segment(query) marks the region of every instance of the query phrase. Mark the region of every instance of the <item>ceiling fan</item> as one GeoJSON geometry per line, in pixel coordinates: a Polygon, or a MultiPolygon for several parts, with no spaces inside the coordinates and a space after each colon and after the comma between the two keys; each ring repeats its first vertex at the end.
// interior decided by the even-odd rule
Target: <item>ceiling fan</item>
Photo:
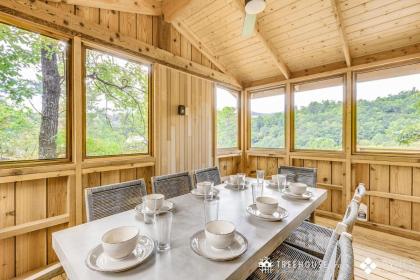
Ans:
{"type": "Polygon", "coordinates": [[[257,14],[261,13],[265,8],[266,6],[266,1],[264,0],[245,0],[245,11],[246,15],[244,20],[242,33],[242,37],[248,37],[252,35],[255,29],[257,14]]]}

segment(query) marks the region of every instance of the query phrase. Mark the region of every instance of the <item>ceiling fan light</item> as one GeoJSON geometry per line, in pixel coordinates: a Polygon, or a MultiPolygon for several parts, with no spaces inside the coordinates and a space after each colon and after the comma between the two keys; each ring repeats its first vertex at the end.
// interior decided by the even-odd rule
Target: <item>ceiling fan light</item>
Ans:
{"type": "Polygon", "coordinates": [[[265,0],[246,0],[245,3],[245,10],[247,14],[257,14],[261,12],[265,9],[266,5],[266,4],[265,0]]]}

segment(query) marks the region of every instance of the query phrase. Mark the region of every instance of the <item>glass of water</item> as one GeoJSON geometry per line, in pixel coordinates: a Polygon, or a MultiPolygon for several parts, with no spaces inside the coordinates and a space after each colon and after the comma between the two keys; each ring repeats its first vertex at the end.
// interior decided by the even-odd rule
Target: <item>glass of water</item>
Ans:
{"type": "Polygon", "coordinates": [[[205,224],[206,224],[211,221],[218,220],[219,216],[219,197],[214,197],[211,199],[204,199],[203,203],[204,205],[204,220],[205,224]]]}
{"type": "Polygon", "coordinates": [[[160,251],[166,251],[170,249],[171,230],[172,226],[173,214],[171,211],[160,211],[155,214],[155,224],[154,222],[156,238],[157,250],[160,251]]]}
{"type": "Polygon", "coordinates": [[[252,203],[255,204],[256,204],[257,190],[257,184],[253,183],[249,184],[251,185],[252,197],[252,203]]]}
{"type": "Polygon", "coordinates": [[[277,183],[278,189],[280,192],[284,190],[286,185],[286,175],[278,174],[277,177],[277,183]]]}
{"type": "Polygon", "coordinates": [[[242,173],[238,173],[237,176],[237,181],[238,189],[242,189],[241,190],[245,189],[246,178],[246,174],[242,173]]]}
{"type": "Polygon", "coordinates": [[[261,186],[261,197],[263,194],[264,179],[265,171],[263,170],[258,170],[256,171],[257,177],[257,183],[260,188],[261,186]]]}

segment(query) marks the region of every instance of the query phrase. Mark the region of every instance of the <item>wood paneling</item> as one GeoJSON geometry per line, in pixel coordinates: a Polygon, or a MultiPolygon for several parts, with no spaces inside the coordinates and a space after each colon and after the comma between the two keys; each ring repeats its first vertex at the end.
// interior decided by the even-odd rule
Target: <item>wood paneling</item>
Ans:
{"type": "Polygon", "coordinates": [[[212,82],[195,77],[160,65],[155,66],[156,77],[155,84],[155,101],[158,106],[156,106],[156,155],[157,159],[156,174],[167,174],[184,171],[190,171],[201,168],[212,166],[214,163],[214,157],[212,153],[213,141],[212,111],[214,99],[214,85],[212,82]],[[184,116],[178,115],[177,110],[178,105],[186,105],[188,114],[184,116]]]}

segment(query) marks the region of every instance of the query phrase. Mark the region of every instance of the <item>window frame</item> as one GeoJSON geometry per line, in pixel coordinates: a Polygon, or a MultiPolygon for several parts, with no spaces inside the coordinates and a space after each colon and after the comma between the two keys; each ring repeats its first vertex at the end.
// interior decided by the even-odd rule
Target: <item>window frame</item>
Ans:
{"type": "Polygon", "coordinates": [[[387,149],[383,150],[377,149],[373,149],[357,150],[357,85],[357,74],[360,74],[395,68],[415,64],[420,64],[420,59],[413,59],[415,60],[396,63],[388,64],[380,66],[372,67],[360,70],[353,71],[351,76],[352,80],[351,113],[351,121],[352,125],[351,130],[351,140],[352,142],[351,147],[352,151],[352,155],[356,155],[379,156],[397,156],[412,157],[416,157],[420,156],[420,150],[397,150],[387,149]]]}
{"type": "Polygon", "coordinates": [[[84,41],[82,43],[82,115],[82,159],[87,161],[91,160],[111,158],[116,159],[145,158],[153,156],[153,135],[154,127],[152,118],[154,105],[153,94],[153,64],[139,57],[132,56],[126,53],[108,47],[84,41]],[[99,52],[132,62],[133,63],[146,65],[149,69],[148,78],[148,91],[147,95],[148,99],[148,136],[147,134],[148,143],[147,152],[141,153],[118,154],[114,155],[105,155],[89,156],[87,153],[87,121],[86,116],[87,108],[86,69],[86,50],[91,50],[99,52]]]}
{"type": "Polygon", "coordinates": [[[247,118],[247,143],[249,151],[260,152],[269,152],[271,151],[277,154],[281,154],[286,152],[287,142],[287,110],[288,106],[287,101],[287,88],[286,84],[276,85],[276,86],[260,88],[253,90],[247,91],[247,98],[248,102],[247,107],[248,111],[247,118]],[[274,148],[256,147],[252,147],[252,133],[251,110],[251,94],[256,93],[267,90],[271,90],[274,89],[284,89],[284,93],[278,94],[284,96],[284,148],[274,148]]]}
{"type": "Polygon", "coordinates": [[[346,132],[346,104],[347,88],[347,84],[346,73],[341,74],[306,80],[290,84],[290,147],[290,152],[298,152],[316,154],[320,153],[334,155],[341,155],[345,154],[346,140],[345,134],[346,132]],[[296,130],[295,121],[295,93],[294,86],[298,84],[303,84],[310,83],[327,80],[333,79],[336,78],[341,78],[343,83],[342,102],[342,137],[341,150],[310,149],[299,149],[295,147],[296,130]]]}
{"type": "Polygon", "coordinates": [[[215,83],[214,88],[214,128],[215,126],[214,133],[215,137],[214,138],[216,153],[217,156],[225,155],[229,154],[238,153],[241,151],[241,136],[242,132],[241,125],[241,115],[242,111],[241,104],[241,96],[242,92],[236,89],[221,84],[215,83]],[[237,147],[221,148],[218,147],[217,121],[217,88],[222,88],[236,96],[237,102],[237,109],[238,113],[237,124],[238,128],[237,139],[237,147]]]}
{"type": "Polygon", "coordinates": [[[67,62],[65,69],[66,71],[66,129],[65,127],[66,135],[66,156],[61,158],[45,159],[11,160],[0,161],[0,166],[9,167],[23,167],[37,165],[47,165],[63,163],[70,163],[72,160],[72,151],[73,149],[72,144],[73,106],[73,81],[72,77],[73,69],[73,55],[72,57],[74,46],[73,41],[73,37],[67,34],[59,32],[58,30],[52,30],[47,27],[33,23],[29,23],[25,21],[17,21],[10,17],[6,16],[0,16],[0,23],[6,25],[21,29],[26,31],[44,36],[56,40],[64,42],[68,45],[66,54],[67,62]]]}

